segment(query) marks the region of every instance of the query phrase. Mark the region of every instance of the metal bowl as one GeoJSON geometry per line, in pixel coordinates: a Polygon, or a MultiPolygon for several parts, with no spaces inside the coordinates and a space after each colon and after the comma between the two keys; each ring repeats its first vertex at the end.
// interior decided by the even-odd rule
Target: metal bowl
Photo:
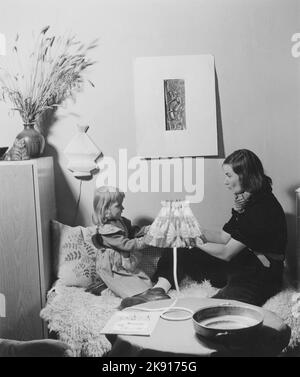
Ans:
{"type": "Polygon", "coordinates": [[[200,309],[193,314],[193,325],[196,332],[199,336],[212,340],[219,341],[228,341],[237,345],[241,345],[245,342],[249,341],[252,337],[256,336],[263,323],[264,317],[263,313],[257,308],[253,307],[241,306],[229,303],[225,303],[221,304],[218,304],[200,309]]]}

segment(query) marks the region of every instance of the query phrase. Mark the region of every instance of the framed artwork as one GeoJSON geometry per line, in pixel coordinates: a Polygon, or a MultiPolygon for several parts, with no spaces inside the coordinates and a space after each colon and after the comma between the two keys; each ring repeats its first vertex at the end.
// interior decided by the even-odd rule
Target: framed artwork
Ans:
{"type": "Polygon", "coordinates": [[[188,55],[182,56],[146,57],[136,58],[134,64],[134,79],[135,103],[137,155],[146,158],[199,156],[218,155],[215,83],[214,58],[212,55],[188,55]]]}

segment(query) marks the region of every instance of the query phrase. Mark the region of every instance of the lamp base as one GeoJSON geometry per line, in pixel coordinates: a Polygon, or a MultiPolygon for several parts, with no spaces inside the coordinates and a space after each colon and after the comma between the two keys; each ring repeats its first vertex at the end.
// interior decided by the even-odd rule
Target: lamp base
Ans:
{"type": "Polygon", "coordinates": [[[177,247],[173,247],[173,274],[176,291],[179,293],[180,292],[177,278],[177,247]]]}
{"type": "Polygon", "coordinates": [[[91,172],[84,172],[76,171],[72,171],[72,174],[76,177],[80,178],[81,177],[90,177],[92,176],[91,172]]]}
{"type": "Polygon", "coordinates": [[[97,167],[91,168],[93,169],[78,170],[67,167],[69,171],[73,174],[73,176],[79,179],[87,180],[92,179],[93,175],[97,174],[99,172],[99,168],[97,167]]]}

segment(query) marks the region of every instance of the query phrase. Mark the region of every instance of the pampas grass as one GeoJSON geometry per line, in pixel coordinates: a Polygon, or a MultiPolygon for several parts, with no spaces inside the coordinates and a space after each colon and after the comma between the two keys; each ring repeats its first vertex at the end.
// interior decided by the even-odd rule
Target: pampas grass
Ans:
{"type": "MultiPolygon", "coordinates": [[[[84,74],[87,68],[95,63],[87,57],[89,51],[97,46],[97,40],[92,41],[90,44],[86,45],[77,40],[75,36],[49,36],[48,32],[50,27],[46,26],[40,32],[36,39],[33,51],[28,54],[26,67],[24,63],[25,56],[20,57],[19,35],[16,36],[12,50],[12,61],[8,61],[8,57],[2,57],[0,61],[0,100],[12,103],[12,110],[19,112],[24,124],[33,124],[49,109],[54,109],[61,105],[64,100],[70,97],[74,99],[76,92],[82,89],[84,82],[84,74]]],[[[94,85],[91,81],[87,80],[93,87],[94,85]]]]}

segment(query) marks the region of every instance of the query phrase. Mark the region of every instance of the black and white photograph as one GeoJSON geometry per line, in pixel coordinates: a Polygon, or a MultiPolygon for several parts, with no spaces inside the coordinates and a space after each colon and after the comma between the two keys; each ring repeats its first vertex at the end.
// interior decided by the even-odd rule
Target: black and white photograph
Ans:
{"type": "Polygon", "coordinates": [[[80,359],[95,372],[128,375],[176,374],[201,375],[204,357],[209,363],[215,358],[299,358],[300,351],[300,0],[84,0],[0,0],[0,359],[50,357],[66,360],[80,359]]]}

